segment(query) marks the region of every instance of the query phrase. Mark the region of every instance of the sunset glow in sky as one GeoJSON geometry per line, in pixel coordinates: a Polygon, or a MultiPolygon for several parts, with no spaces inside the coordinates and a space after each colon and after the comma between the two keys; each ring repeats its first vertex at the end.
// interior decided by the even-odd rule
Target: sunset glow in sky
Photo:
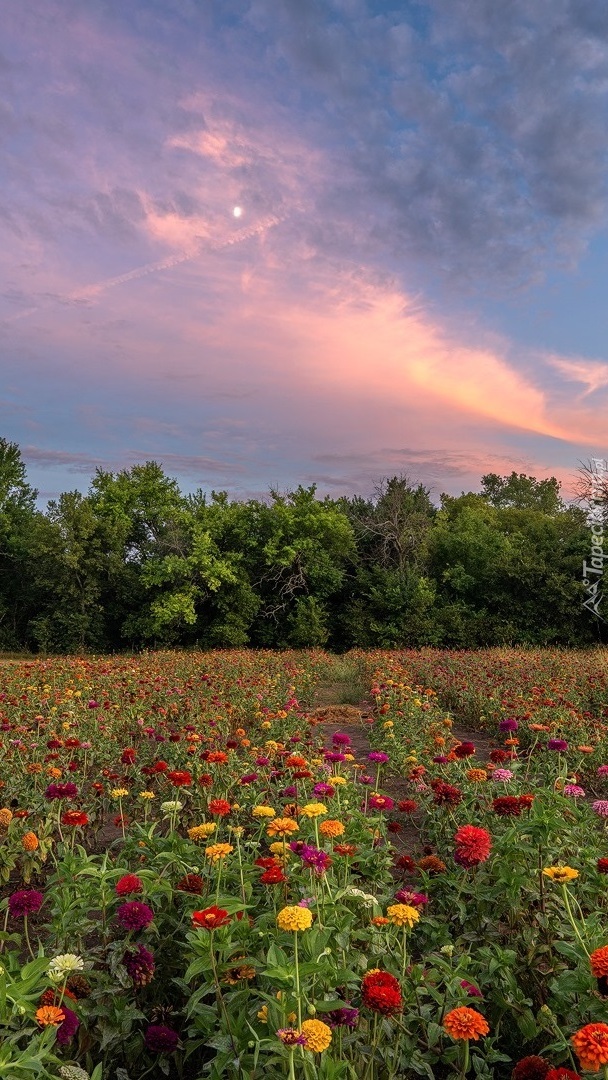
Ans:
{"type": "Polygon", "coordinates": [[[72,488],[86,489],[96,466],[116,469],[154,458],[188,490],[216,488],[242,498],[315,482],[321,493],[370,493],[379,478],[403,472],[438,493],[476,490],[485,471],[557,475],[569,489],[581,460],[608,456],[608,279],[607,194],[608,4],[582,0],[267,0],[3,0],[0,48],[0,282],[0,435],[20,443],[31,481],[45,499],[72,488]]]}

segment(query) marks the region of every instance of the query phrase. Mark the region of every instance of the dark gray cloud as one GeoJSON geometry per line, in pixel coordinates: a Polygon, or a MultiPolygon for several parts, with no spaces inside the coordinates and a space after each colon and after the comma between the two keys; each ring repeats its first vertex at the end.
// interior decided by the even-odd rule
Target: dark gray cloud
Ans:
{"type": "Polygon", "coordinates": [[[506,5],[490,0],[430,0],[424,5],[348,4],[310,0],[252,0],[249,18],[270,36],[269,54],[286,61],[327,121],[324,137],[342,161],[331,190],[319,198],[325,216],[333,222],[332,245],[358,240],[370,252],[391,252],[395,265],[411,266],[412,260],[425,258],[432,269],[459,279],[504,285],[530,282],[558,259],[571,262],[579,256],[591,232],[606,222],[606,134],[608,79],[608,20],[599,5],[578,0],[512,0],[506,5]]]}

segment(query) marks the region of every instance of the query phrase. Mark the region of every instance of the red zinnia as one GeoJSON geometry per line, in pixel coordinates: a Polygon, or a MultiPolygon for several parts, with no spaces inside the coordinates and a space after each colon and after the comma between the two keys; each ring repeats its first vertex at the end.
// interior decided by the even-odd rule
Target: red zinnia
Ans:
{"type": "Polygon", "coordinates": [[[456,845],[455,858],[460,865],[467,867],[473,867],[488,859],[491,848],[491,836],[485,829],[469,825],[464,825],[457,830],[454,836],[454,841],[456,845]]]}
{"type": "Polygon", "coordinates": [[[228,912],[214,905],[199,911],[192,912],[192,923],[194,928],[200,928],[212,930],[225,925],[229,922],[228,912]]]}
{"type": "Polygon", "coordinates": [[[507,795],[494,798],[492,804],[492,808],[495,813],[500,816],[520,816],[523,809],[520,799],[516,796],[511,796],[507,795]]]}
{"type": "Polygon", "coordinates": [[[186,892],[195,895],[202,895],[204,888],[204,882],[202,876],[192,873],[188,873],[178,883],[176,887],[179,891],[186,892]]]}
{"type": "Polygon", "coordinates": [[[398,810],[403,813],[411,814],[417,811],[418,805],[415,800],[408,799],[398,802],[398,810]]]}
{"type": "Polygon", "coordinates": [[[213,799],[209,802],[208,807],[209,813],[216,816],[225,816],[229,814],[231,810],[231,805],[227,800],[216,798],[218,799],[213,799]]]}
{"type": "Polygon", "coordinates": [[[175,770],[166,773],[167,778],[173,786],[177,787],[188,786],[192,783],[192,778],[190,772],[183,770],[175,770]]]}
{"type": "Polygon", "coordinates": [[[66,826],[79,827],[85,827],[89,822],[88,816],[84,811],[68,810],[61,815],[61,824],[66,826]]]}
{"type": "Polygon", "coordinates": [[[599,873],[608,874],[608,858],[599,858],[597,861],[597,869],[599,873]]]}
{"type": "Polygon", "coordinates": [[[402,1006],[401,988],[397,979],[387,972],[374,970],[367,973],[362,980],[362,1003],[377,1013],[388,1016],[400,1011],[402,1006]]]}
{"type": "Polygon", "coordinates": [[[260,882],[264,884],[278,884],[283,883],[288,880],[285,874],[284,874],[281,866],[274,866],[265,870],[260,878],[260,882]]]}
{"type": "Polygon", "coordinates": [[[204,773],[199,777],[198,783],[202,787],[211,787],[213,784],[213,778],[210,774],[204,773]]]}
{"type": "Polygon", "coordinates": [[[534,1055],[523,1057],[515,1066],[511,1075],[511,1080],[545,1080],[550,1067],[549,1062],[540,1056],[534,1055]]]}
{"type": "Polygon", "coordinates": [[[467,741],[463,741],[458,745],[454,747],[453,751],[457,758],[463,758],[474,755],[476,751],[475,745],[471,742],[467,741]]]}
{"type": "Polygon", "coordinates": [[[125,874],[117,882],[115,886],[115,891],[118,896],[124,896],[137,894],[143,892],[143,883],[139,877],[133,874],[125,874]]]}

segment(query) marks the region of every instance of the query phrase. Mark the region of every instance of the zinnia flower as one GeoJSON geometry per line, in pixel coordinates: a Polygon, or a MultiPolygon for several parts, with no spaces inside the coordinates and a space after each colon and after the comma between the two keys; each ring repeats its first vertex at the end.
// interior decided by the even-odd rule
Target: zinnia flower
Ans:
{"type": "Polygon", "coordinates": [[[323,803],[309,803],[301,807],[301,814],[306,817],[315,818],[328,813],[327,808],[323,803]]]}
{"type": "Polygon", "coordinates": [[[205,848],[205,856],[213,862],[217,862],[223,859],[234,850],[233,845],[226,843],[216,843],[205,848]]]}
{"type": "Polygon", "coordinates": [[[11,917],[25,917],[31,914],[36,914],[40,909],[44,901],[44,897],[42,893],[36,890],[19,890],[9,896],[8,903],[8,907],[11,917]]]}
{"type": "Polygon", "coordinates": [[[266,830],[268,836],[279,836],[284,837],[289,835],[299,829],[298,823],[290,817],[278,817],[270,821],[266,830]]]}
{"type": "Polygon", "coordinates": [[[454,836],[454,841],[456,845],[455,858],[459,864],[468,868],[473,867],[487,860],[491,849],[491,836],[485,829],[476,827],[472,825],[464,825],[457,830],[454,836]]]}
{"type": "Polygon", "coordinates": [[[118,896],[124,896],[141,893],[143,890],[143,883],[140,878],[133,874],[125,874],[117,882],[115,886],[115,891],[118,896]]]}
{"type": "Polygon", "coordinates": [[[291,1047],[298,1045],[304,1045],[306,1041],[305,1037],[299,1030],[292,1028],[286,1028],[282,1029],[278,1029],[276,1033],[277,1036],[284,1045],[291,1047]]]}
{"type": "Polygon", "coordinates": [[[481,1036],[487,1035],[489,1031],[489,1026],[483,1016],[475,1010],[466,1006],[461,1006],[452,1010],[444,1016],[443,1027],[454,1040],[477,1040],[481,1036]]]}
{"type": "Polygon", "coordinates": [[[62,813],[61,818],[61,824],[70,827],[85,827],[89,822],[88,816],[85,812],[76,810],[67,810],[62,813]]]}
{"type": "Polygon", "coordinates": [[[40,1026],[57,1026],[62,1023],[65,1018],[65,1014],[62,1008],[54,1006],[43,1006],[36,1011],[35,1018],[40,1026]]]}
{"type": "Polygon", "coordinates": [[[189,873],[184,876],[177,884],[176,888],[180,891],[195,895],[201,895],[204,888],[204,882],[201,876],[193,873],[189,873]]]}
{"type": "Polygon", "coordinates": [[[373,793],[368,800],[368,807],[371,809],[375,809],[383,811],[386,810],[391,811],[394,807],[394,800],[388,796],[377,793],[373,793]]]}
{"type": "Polygon", "coordinates": [[[370,971],[363,977],[361,989],[363,1003],[369,1008],[383,1015],[390,1016],[401,1010],[402,1004],[401,988],[397,979],[389,973],[375,969],[370,971]]]}
{"type": "Polygon", "coordinates": [[[563,1066],[548,1070],[544,1080],[581,1080],[580,1074],[577,1073],[570,1069],[563,1066]]]}
{"type": "Polygon", "coordinates": [[[179,1036],[177,1032],[165,1025],[149,1025],[145,1033],[145,1045],[147,1049],[154,1053],[161,1054],[173,1053],[177,1048],[179,1041],[179,1036]]]}
{"type": "Polygon", "coordinates": [[[295,932],[306,930],[312,925],[312,914],[309,909],[297,905],[293,906],[286,906],[278,912],[276,919],[279,930],[295,932]]]}
{"type": "Polygon", "coordinates": [[[352,1029],[356,1028],[359,1018],[359,1009],[345,1006],[326,1013],[326,1016],[332,1029],[339,1027],[347,1027],[352,1029]]]}
{"type": "Polygon", "coordinates": [[[579,871],[567,866],[555,866],[542,869],[543,874],[552,880],[562,883],[576,879],[579,875],[579,871]]]}
{"type": "Polygon", "coordinates": [[[154,913],[146,904],[136,901],[130,901],[119,906],[116,915],[117,919],[126,931],[139,931],[148,927],[152,922],[154,917],[154,913]]]}
{"type": "Polygon", "coordinates": [[[205,909],[193,912],[191,917],[192,919],[193,928],[197,929],[199,928],[212,930],[225,925],[230,921],[227,911],[213,905],[205,909]]]}
{"type": "Polygon", "coordinates": [[[586,1025],[574,1034],[571,1040],[583,1071],[594,1072],[599,1072],[604,1065],[608,1064],[608,1025],[599,1022],[586,1025]]]}
{"type": "Polygon", "coordinates": [[[596,866],[598,873],[608,874],[608,858],[598,858],[596,866]]]}
{"type": "Polygon", "coordinates": [[[83,958],[75,954],[66,953],[55,956],[50,962],[48,970],[48,975],[53,981],[57,981],[63,978],[69,973],[78,972],[84,970],[84,963],[83,958]]]}
{"type": "Polygon", "coordinates": [[[592,805],[593,811],[599,816],[604,817],[608,817],[608,800],[595,800],[592,805]]]}
{"type": "Polygon", "coordinates": [[[190,772],[183,770],[176,770],[165,773],[167,778],[173,786],[177,787],[186,786],[190,786],[192,782],[192,778],[190,772]]]}
{"type": "Polygon", "coordinates": [[[549,1062],[541,1056],[533,1055],[529,1055],[520,1060],[515,1066],[511,1075],[511,1080],[545,1080],[550,1067],[549,1062]]]}
{"type": "Polygon", "coordinates": [[[411,929],[420,918],[420,913],[415,907],[405,904],[398,903],[387,908],[387,914],[390,920],[394,925],[404,927],[406,926],[411,929]]]}
{"type": "Polygon", "coordinates": [[[565,752],[568,748],[568,744],[566,740],[558,738],[552,738],[548,740],[547,749],[560,752],[565,752]]]}
{"type": "Polygon", "coordinates": [[[80,1024],[80,1020],[74,1011],[67,1007],[63,1001],[61,1006],[61,1010],[64,1014],[64,1018],[57,1030],[57,1044],[65,1046],[69,1045],[80,1024]]]}
{"type": "Polygon", "coordinates": [[[208,810],[212,815],[221,817],[229,814],[231,810],[231,804],[226,800],[218,798],[210,801],[208,805],[208,810]]]}
{"type": "Polygon", "coordinates": [[[132,980],[134,987],[139,988],[149,984],[152,980],[155,969],[154,954],[139,943],[135,953],[126,953],[123,958],[123,964],[132,980]]]}
{"type": "Polygon", "coordinates": [[[332,1038],[332,1032],[330,1027],[322,1021],[315,1019],[310,1019],[303,1022],[301,1028],[301,1032],[305,1039],[304,1045],[307,1050],[319,1053],[327,1049],[331,1042],[332,1038]]]}
{"type": "Polygon", "coordinates": [[[345,826],[339,820],[333,819],[327,819],[320,824],[319,831],[324,837],[333,838],[343,835],[345,831],[345,826]]]}
{"type": "Polygon", "coordinates": [[[592,973],[596,978],[600,978],[608,976],[608,944],[597,949],[590,954],[590,962],[592,973]]]}

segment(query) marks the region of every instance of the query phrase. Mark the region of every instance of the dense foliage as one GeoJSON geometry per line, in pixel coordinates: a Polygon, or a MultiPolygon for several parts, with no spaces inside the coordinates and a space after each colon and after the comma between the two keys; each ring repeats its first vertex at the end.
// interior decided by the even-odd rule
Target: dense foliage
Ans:
{"type": "Polygon", "coordinates": [[[372,498],[318,498],[314,486],[285,493],[271,491],[267,500],[233,501],[224,493],[185,495],[155,461],[116,473],[97,470],[86,495],[67,491],[40,512],[17,446],[0,439],[0,649],[50,652],[113,651],[170,645],[190,647],[326,647],[339,652],[355,647],[384,648],[424,644],[465,647],[508,643],[585,645],[599,640],[606,625],[583,609],[582,564],[590,549],[590,535],[583,509],[563,504],[556,479],[540,480],[521,474],[483,476],[479,493],[442,497],[440,507],[434,506],[426,489],[397,476],[381,483],[372,498]]]}

